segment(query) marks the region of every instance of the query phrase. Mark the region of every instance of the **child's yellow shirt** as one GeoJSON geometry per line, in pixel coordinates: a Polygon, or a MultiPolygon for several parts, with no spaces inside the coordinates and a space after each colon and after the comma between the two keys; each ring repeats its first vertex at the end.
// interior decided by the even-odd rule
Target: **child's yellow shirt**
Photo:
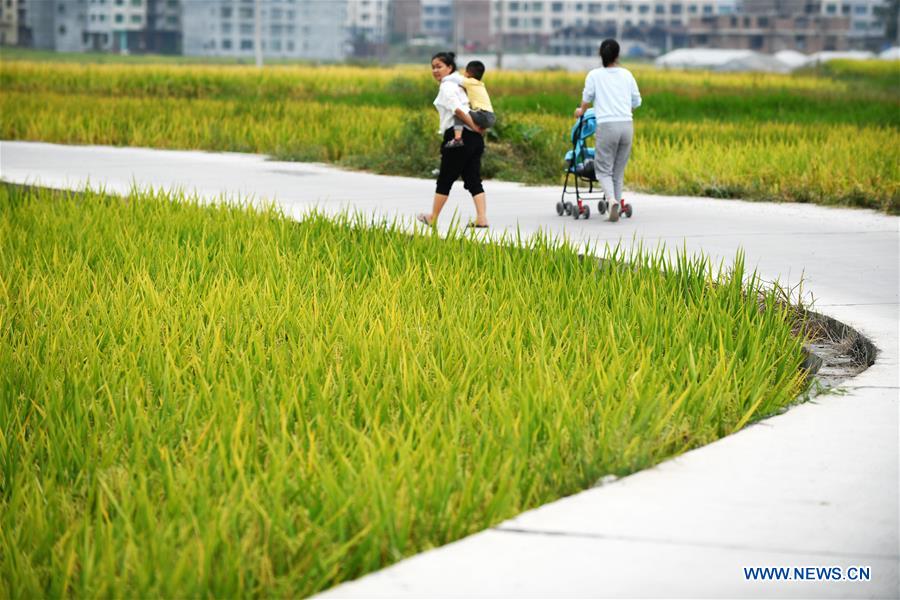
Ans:
{"type": "Polygon", "coordinates": [[[481,110],[493,112],[493,110],[490,99],[483,82],[477,79],[464,77],[462,85],[466,91],[469,101],[470,108],[473,110],[481,110]]]}

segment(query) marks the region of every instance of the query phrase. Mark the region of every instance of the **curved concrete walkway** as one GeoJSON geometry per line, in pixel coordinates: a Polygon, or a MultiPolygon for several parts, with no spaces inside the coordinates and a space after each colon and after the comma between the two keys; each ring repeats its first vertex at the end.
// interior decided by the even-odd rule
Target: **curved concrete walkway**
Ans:
{"type": "MultiPolygon", "coordinates": [[[[651,469],[540,507],[471,537],[425,553],[322,594],[331,597],[899,597],[898,464],[900,429],[898,418],[898,330],[900,306],[900,219],[871,211],[631,194],[636,218],[613,224],[592,217],[588,222],[554,215],[560,189],[487,181],[489,213],[495,235],[507,228],[529,235],[543,228],[587,244],[639,240],[653,247],[659,242],[729,261],[743,247],[749,264],[765,277],[791,286],[803,276],[805,290],[815,295],[815,308],[869,335],[880,351],[875,365],[843,386],[847,393],[824,396],[651,469]],[[803,567],[870,567],[870,581],[756,581],[745,578],[744,567],[803,567]]],[[[242,195],[276,200],[288,214],[299,216],[314,205],[328,212],[350,207],[366,212],[409,219],[430,207],[432,181],[341,171],[324,165],[270,162],[262,156],[1,142],[0,175],[6,181],[73,189],[89,183],[112,192],[127,192],[132,186],[179,187],[207,198],[242,195]]],[[[442,219],[445,227],[455,209],[464,221],[474,212],[461,186],[455,189],[442,219]]]]}

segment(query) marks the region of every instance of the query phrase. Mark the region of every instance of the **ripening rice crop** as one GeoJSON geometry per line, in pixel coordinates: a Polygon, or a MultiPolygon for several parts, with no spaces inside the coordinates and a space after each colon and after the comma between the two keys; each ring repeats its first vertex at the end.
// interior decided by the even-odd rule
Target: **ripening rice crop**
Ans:
{"type": "MultiPolygon", "coordinates": [[[[256,152],[287,159],[324,161],[386,173],[428,176],[437,156],[436,117],[431,105],[436,89],[426,68],[271,67],[261,70],[242,66],[61,64],[8,61],[0,64],[0,136],[6,139],[256,152]]],[[[879,64],[845,65],[839,63],[821,72],[795,76],[662,71],[641,67],[634,68],[646,102],[637,112],[635,149],[626,180],[633,189],[665,193],[862,206],[900,213],[900,106],[897,68],[879,64]]],[[[486,176],[535,183],[559,183],[574,107],[580,98],[584,75],[567,73],[512,73],[491,71],[485,78],[501,121],[491,133],[483,171],[486,176]]]]}
{"type": "Polygon", "coordinates": [[[738,261],[724,272],[702,260],[612,249],[606,262],[582,259],[571,245],[547,239],[484,244],[453,231],[447,239],[386,223],[311,215],[296,223],[273,210],[201,205],[176,195],[136,192],[126,199],[2,186],[0,194],[0,591],[4,597],[106,597],[302,596],[485,528],[533,506],[588,487],[605,474],[626,474],[725,435],[792,402],[804,385],[800,339],[791,334],[791,315],[738,261]]]}

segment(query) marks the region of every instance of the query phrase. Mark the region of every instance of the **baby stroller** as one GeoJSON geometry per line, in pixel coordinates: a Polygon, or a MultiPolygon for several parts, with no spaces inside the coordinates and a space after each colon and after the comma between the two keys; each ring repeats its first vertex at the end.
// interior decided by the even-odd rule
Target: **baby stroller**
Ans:
{"type": "MultiPolygon", "coordinates": [[[[609,208],[609,203],[602,191],[594,192],[593,187],[597,180],[595,172],[595,149],[587,144],[587,140],[595,134],[597,125],[593,108],[589,108],[581,115],[571,131],[572,149],[565,154],[566,176],[560,201],[555,205],[558,216],[570,215],[577,219],[581,217],[586,219],[590,218],[590,209],[588,202],[598,200],[597,208],[600,215],[605,214],[609,208]],[[574,195],[577,202],[573,203],[566,200],[566,195],[574,195]],[[568,188],[570,176],[574,185],[574,191],[568,188]],[[579,186],[579,182],[588,186],[587,190],[579,186]]],[[[622,201],[620,213],[628,217],[632,217],[632,206],[622,201]]]]}

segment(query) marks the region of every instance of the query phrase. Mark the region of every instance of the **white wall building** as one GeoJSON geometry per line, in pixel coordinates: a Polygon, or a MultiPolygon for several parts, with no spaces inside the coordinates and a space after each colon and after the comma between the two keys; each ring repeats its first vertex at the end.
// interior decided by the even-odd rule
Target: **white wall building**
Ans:
{"type": "Polygon", "coordinates": [[[361,37],[368,42],[377,43],[383,43],[388,40],[390,25],[389,21],[391,0],[349,0],[347,4],[347,26],[352,36],[361,37]]]}
{"type": "Polygon", "coordinates": [[[453,0],[421,0],[421,14],[420,18],[421,28],[421,33],[428,37],[440,39],[447,41],[453,40],[454,34],[454,4],[453,0]]]}
{"type": "MultiPolygon", "coordinates": [[[[267,57],[337,61],[346,58],[349,48],[349,32],[347,26],[347,0],[261,0],[261,34],[263,55],[267,57]]],[[[255,35],[256,21],[254,0],[183,0],[183,21],[184,55],[245,57],[255,57],[255,35]]]]}

